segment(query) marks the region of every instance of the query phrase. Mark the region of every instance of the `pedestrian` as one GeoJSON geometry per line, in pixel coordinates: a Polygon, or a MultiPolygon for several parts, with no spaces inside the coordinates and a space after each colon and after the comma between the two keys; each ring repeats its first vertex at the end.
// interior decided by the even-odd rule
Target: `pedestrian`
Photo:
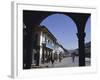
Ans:
{"type": "Polygon", "coordinates": [[[59,55],[59,62],[61,62],[62,58],[61,52],[59,55]]]}
{"type": "Polygon", "coordinates": [[[53,68],[54,66],[54,58],[52,54],[51,56],[51,61],[53,68]]]}
{"type": "Polygon", "coordinates": [[[71,56],[72,56],[72,62],[76,61],[75,60],[75,52],[73,52],[71,56]]]}

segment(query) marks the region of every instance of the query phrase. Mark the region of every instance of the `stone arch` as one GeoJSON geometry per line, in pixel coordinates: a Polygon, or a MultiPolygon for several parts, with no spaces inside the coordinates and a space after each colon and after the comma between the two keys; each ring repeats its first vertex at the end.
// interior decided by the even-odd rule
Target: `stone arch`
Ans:
{"type": "MultiPolygon", "coordinates": [[[[71,45],[72,43],[76,45],[77,45],[77,36],[76,35],[77,31],[77,27],[75,26],[77,26],[73,20],[71,19],[73,18],[71,18],[67,15],[60,13],[56,13],[52,14],[48,16],[44,19],[43,20],[40,24],[41,25],[43,25],[47,27],[51,32],[55,34],[55,38],[56,37],[58,37],[58,38],[57,38],[59,42],[59,40],[62,41],[63,44],[63,37],[62,39],[61,37],[63,36],[60,36],[60,33],[61,35],[63,31],[66,35],[65,34],[65,38],[64,39],[67,40],[66,42],[64,42],[67,46],[68,44],[67,41],[69,42],[72,42],[71,45]],[[68,39],[66,36],[67,36],[69,35],[67,34],[72,35],[72,39],[69,40],[71,41],[68,41],[69,37],[68,39]],[[56,36],[57,32],[59,35],[59,37],[58,36],[57,34],[56,36]],[[58,27],[55,26],[58,26],[59,24],[59,30],[58,27]],[[51,26],[47,25],[50,24],[51,24],[51,26]],[[62,29],[63,27],[64,29],[65,30],[62,29]],[[48,21],[51,20],[50,22],[48,21]],[[63,26],[61,25],[64,24],[63,26]],[[66,27],[65,25],[66,23],[66,27]],[[74,41],[75,43],[73,43],[74,41]],[[55,27],[57,28],[54,28],[55,27]]],[[[75,47],[76,46],[72,45],[69,47],[66,46],[66,49],[75,49],[75,47]]]]}
{"type": "Polygon", "coordinates": [[[39,24],[44,20],[50,16],[57,14],[62,14],[60,15],[68,16],[75,24],[77,29],[77,27],[76,22],[74,20],[69,14],[61,12],[52,12],[50,13],[49,13],[45,15],[42,17],[41,18],[39,23],[37,24],[39,24]]]}

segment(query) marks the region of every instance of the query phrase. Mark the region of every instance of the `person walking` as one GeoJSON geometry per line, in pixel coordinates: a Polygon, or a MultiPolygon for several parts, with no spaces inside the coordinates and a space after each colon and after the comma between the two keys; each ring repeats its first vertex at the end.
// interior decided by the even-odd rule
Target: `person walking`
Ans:
{"type": "Polygon", "coordinates": [[[59,55],[59,62],[61,62],[62,58],[61,52],[59,55]]]}
{"type": "Polygon", "coordinates": [[[54,65],[54,58],[52,54],[51,56],[51,61],[53,67],[54,65]]]}
{"type": "Polygon", "coordinates": [[[72,61],[74,64],[75,58],[75,52],[73,52],[71,56],[72,56],[72,61]]]}

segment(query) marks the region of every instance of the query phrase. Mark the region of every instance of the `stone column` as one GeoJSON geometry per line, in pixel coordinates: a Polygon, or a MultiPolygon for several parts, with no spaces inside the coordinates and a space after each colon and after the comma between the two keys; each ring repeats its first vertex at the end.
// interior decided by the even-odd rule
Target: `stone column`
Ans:
{"type": "Polygon", "coordinates": [[[84,44],[85,40],[85,34],[86,36],[85,32],[79,32],[77,33],[78,41],[79,51],[78,49],[79,53],[79,66],[85,66],[85,42],[84,44]]]}
{"type": "Polygon", "coordinates": [[[32,60],[32,53],[33,47],[32,34],[33,34],[32,31],[32,27],[30,26],[25,25],[28,27],[26,29],[27,35],[25,39],[23,39],[23,50],[26,50],[26,54],[24,53],[22,54],[26,56],[23,57],[23,59],[26,61],[22,63],[24,63],[27,65],[23,68],[26,69],[30,69],[31,68],[32,60]]]}

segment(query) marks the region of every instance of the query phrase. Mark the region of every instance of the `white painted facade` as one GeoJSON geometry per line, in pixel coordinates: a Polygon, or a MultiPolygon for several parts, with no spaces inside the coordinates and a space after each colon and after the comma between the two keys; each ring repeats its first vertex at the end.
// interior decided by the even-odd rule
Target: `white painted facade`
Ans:
{"type": "MultiPolygon", "coordinates": [[[[46,27],[41,28],[43,27],[40,26],[37,26],[36,31],[34,33],[34,38],[38,38],[36,39],[37,41],[37,43],[35,43],[39,48],[39,55],[40,53],[39,60],[39,64],[41,64],[43,59],[43,54],[48,54],[46,55],[51,54],[52,56],[53,58],[55,53],[59,55],[61,52],[64,52],[62,48],[61,49],[61,45],[60,47],[58,42],[57,41],[57,40],[53,34],[49,31],[48,31],[46,27]],[[43,44],[45,44],[45,47],[48,49],[44,50],[43,51],[43,46],[44,48],[43,44]],[[38,37],[36,37],[37,34],[38,37]],[[49,51],[49,49],[50,49],[50,50],[49,51]]],[[[36,64],[36,60],[34,58],[36,57],[34,56],[37,52],[36,49],[33,49],[32,60],[32,64],[35,65],[36,64]]]]}
{"type": "MultiPolygon", "coordinates": [[[[49,37],[47,34],[41,31],[40,33],[40,61],[42,57],[42,52],[43,52],[43,45],[42,45],[44,43],[46,44],[46,47],[47,47],[53,50],[53,54],[55,52],[55,43],[56,41],[53,41],[53,39],[49,37]]],[[[40,62],[41,62],[41,61],[40,62]]]]}
{"type": "Polygon", "coordinates": [[[48,33],[46,33],[42,31],[40,33],[40,63],[42,59],[43,45],[41,44],[45,43],[47,45],[45,46],[53,50],[52,53],[53,56],[55,53],[60,54],[60,53],[64,53],[64,51],[59,45],[57,42],[57,38],[56,40],[54,39],[52,38],[54,37],[50,37],[50,33],[48,36],[48,33]]]}

